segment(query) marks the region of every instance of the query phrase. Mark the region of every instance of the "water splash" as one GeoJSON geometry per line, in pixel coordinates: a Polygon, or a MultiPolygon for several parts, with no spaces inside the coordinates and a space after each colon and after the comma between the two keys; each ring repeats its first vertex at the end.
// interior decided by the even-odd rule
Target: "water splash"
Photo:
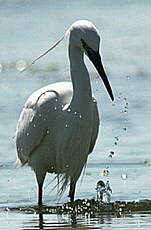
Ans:
{"type": "Polygon", "coordinates": [[[101,180],[97,182],[96,190],[97,192],[97,201],[103,202],[110,203],[111,200],[111,196],[112,190],[110,186],[109,181],[106,182],[106,184],[101,180]]]}

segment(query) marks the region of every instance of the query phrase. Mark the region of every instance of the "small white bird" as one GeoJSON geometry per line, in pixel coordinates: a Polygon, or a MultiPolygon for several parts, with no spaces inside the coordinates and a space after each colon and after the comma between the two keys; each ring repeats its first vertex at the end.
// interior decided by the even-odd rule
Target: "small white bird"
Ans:
{"type": "MultiPolygon", "coordinates": [[[[102,79],[112,100],[114,100],[113,93],[104,70],[99,53],[100,37],[96,28],[91,22],[85,20],[75,21],[68,30],[70,34],[69,43],[69,54],[71,78],[72,82],[61,82],[49,85],[38,90],[31,95],[26,102],[20,116],[17,126],[17,136],[16,140],[18,159],[17,161],[22,165],[27,163],[34,171],[36,175],[38,186],[38,204],[42,206],[42,188],[46,173],[55,173],[62,183],[61,192],[62,192],[70,182],[69,196],[71,201],[74,201],[76,183],[87,161],[88,155],[92,152],[97,138],[99,126],[99,118],[96,100],[92,95],[90,80],[88,72],[84,62],[84,54],[86,54],[93,63],[102,79]]],[[[61,38],[56,44],[44,53],[47,53],[58,44],[64,38],[61,38]]]]}

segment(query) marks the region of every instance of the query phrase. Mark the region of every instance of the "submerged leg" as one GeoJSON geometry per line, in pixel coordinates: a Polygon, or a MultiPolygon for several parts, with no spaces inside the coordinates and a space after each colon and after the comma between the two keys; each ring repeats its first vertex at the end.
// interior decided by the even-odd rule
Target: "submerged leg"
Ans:
{"type": "Polygon", "coordinates": [[[44,229],[44,224],[43,217],[43,213],[39,213],[39,227],[40,229],[44,229]]]}
{"type": "Polygon", "coordinates": [[[76,182],[74,182],[71,178],[70,188],[69,193],[70,201],[73,202],[74,200],[75,192],[76,182]]]}

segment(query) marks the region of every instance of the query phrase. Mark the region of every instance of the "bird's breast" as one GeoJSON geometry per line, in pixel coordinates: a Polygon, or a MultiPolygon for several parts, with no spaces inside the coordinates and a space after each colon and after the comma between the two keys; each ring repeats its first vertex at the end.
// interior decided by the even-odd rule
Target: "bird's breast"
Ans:
{"type": "Polygon", "coordinates": [[[80,109],[72,106],[68,106],[66,109],[61,112],[58,118],[58,124],[54,127],[57,127],[56,134],[57,149],[59,145],[59,150],[57,151],[60,151],[60,149],[68,149],[69,152],[70,150],[71,149],[81,147],[81,145],[85,146],[85,144],[89,142],[91,138],[93,125],[93,111],[92,107],[85,106],[85,108],[80,109]]]}

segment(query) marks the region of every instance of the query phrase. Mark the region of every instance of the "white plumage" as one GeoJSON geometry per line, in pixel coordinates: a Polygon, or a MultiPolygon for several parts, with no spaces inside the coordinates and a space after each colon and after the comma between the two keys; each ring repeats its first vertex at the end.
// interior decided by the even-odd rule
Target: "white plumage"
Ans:
{"type": "Polygon", "coordinates": [[[27,162],[35,172],[39,188],[38,203],[42,205],[42,188],[46,173],[56,173],[58,177],[62,177],[62,183],[61,192],[65,189],[68,183],[70,183],[70,189],[69,196],[72,202],[74,200],[74,196],[76,183],[87,160],[88,154],[92,152],[97,137],[99,126],[99,118],[96,100],[92,96],[90,81],[88,72],[84,63],[84,51],[95,66],[101,76],[110,95],[113,101],[113,94],[103,68],[99,54],[99,44],[100,38],[94,25],[88,21],[81,20],[74,23],[69,29],[70,34],[69,47],[70,70],[72,82],[61,82],[52,84],[42,88],[33,93],[28,99],[21,113],[17,126],[17,141],[16,139],[18,159],[23,166],[27,162]]]}

